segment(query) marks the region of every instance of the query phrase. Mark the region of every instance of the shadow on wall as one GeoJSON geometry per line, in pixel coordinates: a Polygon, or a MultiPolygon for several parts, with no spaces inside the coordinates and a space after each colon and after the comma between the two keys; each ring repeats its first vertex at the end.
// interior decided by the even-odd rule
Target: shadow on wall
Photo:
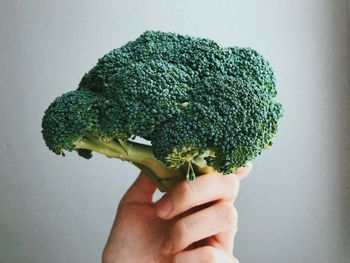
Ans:
{"type": "MultiPolygon", "coordinates": [[[[332,63],[335,65],[333,74],[341,79],[346,80],[346,82],[339,85],[338,90],[334,91],[335,97],[334,97],[336,108],[333,113],[336,120],[334,128],[337,130],[336,135],[336,149],[335,153],[337,153],[334,173],[329,175],[337,180],[336,189],[339,204],[333,204],[343,211],[338,216],[341,222],[334,222],[340,230],[339,233],[342,233],[342,242],[343,250],[346,254],[344,258],[350,259],[350,135],[350,90],[349,86],[350,80],[350,67],[349,63],[350,59],[350,52],[349,48],[350,44],[350,1],[348,1],[348,27],[342,27],[348,31],[342,33],[344,34],[335,33],[332,42],[333,49],[335,53],[333,57],[335,61],[332,63]]],[[[336,33],[339,29],[338,25],[335,20],[334,30],[336,33]]],[[[337,5],[336,0],[332,4],[337,5]]]]}

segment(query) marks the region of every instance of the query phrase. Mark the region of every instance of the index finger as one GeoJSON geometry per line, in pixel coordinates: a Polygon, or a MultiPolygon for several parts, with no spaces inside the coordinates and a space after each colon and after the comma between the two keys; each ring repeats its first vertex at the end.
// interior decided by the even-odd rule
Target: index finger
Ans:
{"type": "Polygon", "coordinates": [[[225,199],[235,200],[238,193],[239,185],[239,179],[235,174],[226,175],[216,172],[198,176],[195,180],[191,181],[186,180],[179,183],[159,200],[156,204],[157,215],[164,219],[170,219],[194,207],[202,205],[216,200],[225,199]]]}

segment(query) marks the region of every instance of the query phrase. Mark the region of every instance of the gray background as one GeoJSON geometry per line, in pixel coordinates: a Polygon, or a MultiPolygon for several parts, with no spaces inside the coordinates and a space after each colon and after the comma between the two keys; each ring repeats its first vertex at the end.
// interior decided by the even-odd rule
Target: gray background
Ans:
{"type": "Polygon", "coordinates": [[[138,170],[126,163],[97,156],[89,162],[70,153],[65,159],[52,154],[45,146],[40,133],[41,118],[49,103],[57,96],[76,87],[82,76],[108,51],[134,39],[146,29],[155,29],[212,38],[225,46],[253,46],[270,60],[276,72],[279,86],[279,100],[283,102],[286,112],[280,126],[280,132],[273,147],[254,162],[255,168],[250,177],[243,181],[237,205],[240,217],[235,253],[242,263],[274,263],[287,262],[347,263],[350,257],[350,183],[349,172],[350,164],[349,49],[349,20],[348,2],[344,0],[190,1],[186,0],[166,1],[162,0],[88,1],[1,0],[0,9],[0,256],[0,263],[98,262],[121,196],[136,177],[138,170]]]}

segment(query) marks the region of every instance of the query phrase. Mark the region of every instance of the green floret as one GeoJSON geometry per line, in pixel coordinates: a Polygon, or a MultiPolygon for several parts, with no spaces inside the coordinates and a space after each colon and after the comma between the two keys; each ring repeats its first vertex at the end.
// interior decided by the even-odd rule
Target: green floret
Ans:
{"type": "Polygon", "coordinates": [[[92,92],[86,91],[71,91],[57,98],[49,107],[46,111],[42,121],[43,136],[49,149],[58,154],[63,154],[63,150],[71,151],[76,149],[75,142],[79,140],[84,136],[84,132],[87,131],[95,136],[100,137],[101,125],[100,127],[99,117],[101,109],[102,108],[108,107],[106,101],[92,92]]]}
{"type": "Polygon", "coordinates": [[[166,191],[179,181],[185,179],[192,179],[203,173],[216,170],[225,174],[234,172],[271,145],[273,136],[277,134],[277,123],[282,114],[282,107],[276,100],[276,81],[269,63],[253,49],[235,47],[223,48],[211,40],[155,31],[147,31],[134,41],[130,41],[120,48],[113,50],[98,60],[98,62],[82,79],[77,90],[64,94],[53,102],[45,112],[42,125],[44,139],[48,147],[57,154],[75,150],[83,157],[90,158],[93,151],[103,154],[111,158],[117,158],[131,162],[144,171],[152,178],[161,190],[166,191]],[[136,137],[141,137],[149,141],[151,145],[144,145],[132,141],[136,137]]]}
{"type": "Polygon", "coordinates": [[[207,164],[220,172],[229,173],[246,164],[247,160],[252,160],[265,148],[272,144],[271,139],[277,132],[277,121],[281,114],[281,105],[271,99],[268,89],[261,90],[261,85],[252,79],[248,82],[227,76],[219,78],[207,78],[193,89],[190,94],[191,99],[186,105],[182,115],[174,122],[168,122],[160,127],[160,133],[155,135],[152,141],[156,157],[171,167],[177,168],[189,161],[193,164],[198,166],[195,159],[210,150],[210,155],[205,158],[207,164]]]}
{"type": "Polygon", "coordinates": [[[180,180],[181,169],[174,171],[169,170],[166,166],[155,158],[151,147],[149,146],[126,140],[128,136],[123,130],[123,124],[118,122],[117,116],[121,110],[112,102],[98,94],[88,91],[81,91],[77,90],[66,93],[56,99],[45,112],[42,124],[42,131],[44,139],[48,147],[55,153],[64,155],[64,150],[71,151],[76,150],[80,156],[88,159],[92,157],[92,151],[103,154],[110,158],[116,158],[132,162],[136,166],[146,171],[157,184],[161,190],[166,190],[173,184],[180,180]]]}
{"type": "Polygon", "coordinates": [[[231,47],[227,49],[231,52],[231,56],[233,59],[233,67],[228,69],[228,74],[236,77],[237,78],[241,78],[246,81],[255,80],[261,86],[260,90],[266,88],[272,98],[277,95],[277,91],[275,87],[276,86],[276,82],[273,71],[268,62],[256,51],[250,48],[231,47]]]}

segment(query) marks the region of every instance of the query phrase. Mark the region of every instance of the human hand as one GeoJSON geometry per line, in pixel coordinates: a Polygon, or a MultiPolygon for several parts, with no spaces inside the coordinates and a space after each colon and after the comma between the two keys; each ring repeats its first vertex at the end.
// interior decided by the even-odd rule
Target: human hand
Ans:
{"type": "Polygon", "coordinates": [[[102,256],[102,263],[114,263],[119,262],[132,263],[136,262],[140,263],[203,262],[237,263],[239,261],[232,255],[233,245],[233,239],[237,230],[237,213],[233,205],[239,189],[239,179],[247,175],[251,169],[251,165],[246,168],[240,168],[235,175],[225,176],[217,173],[201,175],[193,181],[182,181],[155,203],[151,201],[156,188],[153,182],[142,172],[124,196],[119,205],[116,218],[102,256]]]}

